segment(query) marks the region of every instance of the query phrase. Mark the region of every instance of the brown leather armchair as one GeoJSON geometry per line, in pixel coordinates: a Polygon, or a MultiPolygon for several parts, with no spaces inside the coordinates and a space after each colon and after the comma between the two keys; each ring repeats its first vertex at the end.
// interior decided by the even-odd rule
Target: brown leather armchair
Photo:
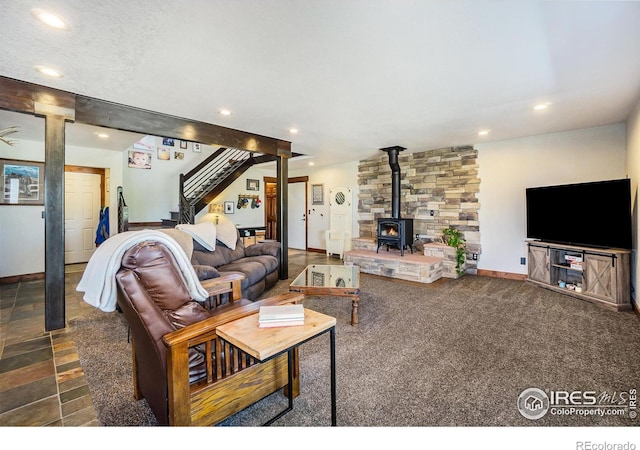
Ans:
{"type": "MultiPolygon", "coordinates": [[[[300,302],[304,296],[297,294],[285,294],[256,302],[235,298],[231,294],[223,305],[213,302],[213,309],[208,310],[191,298],[174,257],[164,245],[151,241],[136,244],[124,254],[121,267],[116,276],[118,291],[118,304],[131,328],[134,378],[134,395],[136,399],[146,398],[160,425],[208,425],[215,424],[281,388],[292,388],[295,396],[299,393],[298,358],[294,355],[293,386],[287,386],[287,359],[286,354],[263,363],[257,361],[239,349],[216,337],[216,326],[258,312],[260,306],[300,302]]],[[[220,276],[219,283],[232,283],[220,276]]],[[[210,286],[217,281],[208,280],[210,286]]]]}

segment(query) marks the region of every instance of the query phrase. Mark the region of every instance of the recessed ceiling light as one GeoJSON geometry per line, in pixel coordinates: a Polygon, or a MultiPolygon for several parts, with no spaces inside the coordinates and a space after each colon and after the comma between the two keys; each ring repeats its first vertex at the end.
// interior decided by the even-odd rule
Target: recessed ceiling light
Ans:
{"type": "Polygon", "coordinates": [[[308,165],[310,166],[314,166],[314,162],[309,162],[308,165]]]}
{"type": "Polygon", "coordinates": [[[68,30],[69,26],[63,18],[58,15],[42,9],[38,8],[32,8],[31,11],[32,16],[42,23],[53,28],[63,30],[68,30]]]}
{"type": "Polygon", "coordinates": [[[478,132],[478,135],[483,136],[488,135],[490,131],[491,130],[482,130],[478,132]]]}
{"type": "Polygon", "coordinates": [[[287,131],[290,131],[288,132],[292,134],[296,134],[300,131],[296,128],[291,128],[287,131]]]}
{"type": "Polygon", "coordinates": [[[109,137],[109,135],[105,133],[102,133],[96,132],[96,135],[100,138],[105,139],[109,137]]]}
{"type": "Polygon", "coordinates": [[[226,116],[229,116],[233,114],[229,109],[223,109],[225,108],[218,110],[219,114],[226,116]]]}
{"type": "Polygon", "coordinates": [[[542,103],[535,105],[533,109],[538,111],[541,110],[547,109],[551,104],[552,103],[547,102],[546,103],[542,103]]]}
{"type": "Polygon", "coordinates": [[[35,66],[35,70],[47,76],[57,78],[61,78],[64,76],[62,72],[56,69],[50,67],[38,65],[39,66],[35,66]]]}

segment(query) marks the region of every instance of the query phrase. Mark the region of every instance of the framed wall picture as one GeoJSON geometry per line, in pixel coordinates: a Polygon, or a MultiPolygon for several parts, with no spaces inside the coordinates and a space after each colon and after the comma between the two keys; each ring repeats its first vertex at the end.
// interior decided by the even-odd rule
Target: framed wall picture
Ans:
{"type": "Polygon", "coordinates": [[[312,204],[315,205],[323,205],[324,203],[323,188],[323,184],[314,184],[316,185],[312,185],[312,204]]]}
{"type": "Polygon", "coordinates": [[[183,149],[187,149],[187,141],[185,141],[181,140],[180,143],[180,148],[183,149]]]}
{"type": "Polygon", "coordinates": [[[170,151],[168,148],[158,147],[157,154],[157,159],[160,160],[170,160],[171,156],[170,151]]]}
{"type": "Polygon", "coordinates": [[[0,204],[5,205],[44,205],[44,163],[31,161],[3,159],[0,159],[0,181],[4,189],[0,204]]]}
{"type": "Polygon", "coordinates": [[[247,179],[246,185],[246,189],[252,191],[258,191],[259,189],[259,180],[251,179],[247,179]]]}
{"type": "Polygon", "coordinates": [[[162,145],[169,146],[174,146],[174,140],[175,139],[171,138],[164,137],[162,143],[162,145]]]}
{"type": "Polygon", "coordinates": [[[193,143],[193,147],[192,148],[193,152],[197,152],[200,153],[201,151],[201,144],[199,143],[193,143]]]}
{"type": "Polygon", "coordinates": [[[144,151],[134,150],[130,150],[128,154],[128,167],[130,168],[147,169],[151,169],[151,160],[152,154],[148,152],[144,151]]]}
{"type": "Polygon", "coordinates": [[[234,202],[232,201],[225,201],[224,204],[224,213],[227,214],[234,214],[234,202]]]}

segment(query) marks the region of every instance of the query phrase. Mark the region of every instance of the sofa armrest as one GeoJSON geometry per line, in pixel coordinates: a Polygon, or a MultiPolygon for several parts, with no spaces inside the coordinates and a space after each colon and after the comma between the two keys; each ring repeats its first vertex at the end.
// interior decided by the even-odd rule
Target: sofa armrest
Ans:
{"type": "Polygon", "coordinates": [[[279,258],[281,248],[281,244],[278,242],[260,242],[245,248],[245,256],[251,256],[270,255],[279,258]]]}
{"type": "Polygon", "coordinates": [[[241,282],[246,276],[240,273],[230,273],[214,278],[201,281],[201,284],[207,291],[209,295],[208,301],[211,302],[212,297],[216,297],[224,293],[229,293],[229,303],[242,298],[242,293],[241,282]]]}
{"type": "Polygon", "coordinates": [[[199,280],[201,281],[219,277],[220,275],[219,271],[214,267],[209,265],[193,264],[192,265],[199,280]]]}

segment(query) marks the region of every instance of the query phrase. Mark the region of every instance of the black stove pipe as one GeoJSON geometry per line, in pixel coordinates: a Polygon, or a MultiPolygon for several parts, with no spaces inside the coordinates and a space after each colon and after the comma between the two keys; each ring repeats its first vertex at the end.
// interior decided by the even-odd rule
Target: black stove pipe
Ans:
{"type": "Polygon", "coordinates": [[[392,183],[392,218],[396,219],[400,219],[400,166],[398,162],[398,156],[399,152],[405,150],[405,148],[400,146],[394,146],[379,149],[388,153],[390,167],[392,171],[392,175],[391,179],[392,183]]]}

